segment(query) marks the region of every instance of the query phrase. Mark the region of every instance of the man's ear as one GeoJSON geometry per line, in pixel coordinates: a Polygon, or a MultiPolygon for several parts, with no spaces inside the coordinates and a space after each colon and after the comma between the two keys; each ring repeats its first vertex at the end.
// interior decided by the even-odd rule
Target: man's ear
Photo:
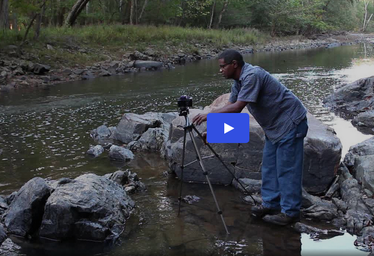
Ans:
{"type": "Polygon", "coordinates": [[[236,60],[233,60],[232,63],[236,69],[238,66],[238,64],[236,60]]]}

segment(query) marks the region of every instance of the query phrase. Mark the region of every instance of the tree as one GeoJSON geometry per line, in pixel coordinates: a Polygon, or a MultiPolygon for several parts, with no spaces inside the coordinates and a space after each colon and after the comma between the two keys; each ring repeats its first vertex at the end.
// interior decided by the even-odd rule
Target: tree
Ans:
{"type": "Polygon", "coordinates": [[[216,0],[214,0],[212,4],[212,7],[210,21],[208,27],[208,29],[211,29],[212,27],[214,15],[215,14],[216,0]]]}
{"type": "Polygon", "coordinates": [[[86,4],[91,0],[78,0],[74,5],[71,10],[66,19],[65,24],[67,26],[72,26],[74,25],[77,18],[84,8],[85,8],[86,4]]]}
{"type": "Polygon", "coordinates": [[[8,0],[0,0],[0,29],[7,29],[9,28],[8,15],[8,0]]]}
{"type": "Polygon", "coordinates": [[[368,0],[364,0],[364,17],[362,30],[364,33],[367,28],[370,21],[373,16],[373,14],[371,14],[368,18],[368,8],[369,2],[368,0]]]}
{"type": "Polygon", "coordinates": [[[219,28],[220,24],[222,20],[223,15],[226,11],[229,1],[230,0],[225,0],[222,8],[219,15],[218,21],[216,25],[216,28],[219,28]]]}

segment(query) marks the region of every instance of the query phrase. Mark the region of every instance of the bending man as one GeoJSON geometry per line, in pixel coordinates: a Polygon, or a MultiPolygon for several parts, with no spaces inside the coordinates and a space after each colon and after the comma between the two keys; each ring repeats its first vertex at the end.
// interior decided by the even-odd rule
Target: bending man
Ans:
{"type": "MultiPolygon", "coordinates": [[[[263,129],[265,133],[265,144],[263,152],[262,169],[262,186],[261,191],[263,205],[251,207],[251,213],[256,217],[263,218],[264,221],[280,225],[286,225],[299,220],[302,197],[303,144],[308,128],[306,116],[308,112],[301,102],[294,94],[275,78],[262,68],[245,63],[241,54],[234,50],[226,50],[218,56],[220,71],[226,79],[234,79],[228,104],[221,108],[213,110],[212,113],[240,113],[245,106],[263,129]]],[[[207,120],[207,114],[199,114],[192,119],[198,125],[207,120]]]]}

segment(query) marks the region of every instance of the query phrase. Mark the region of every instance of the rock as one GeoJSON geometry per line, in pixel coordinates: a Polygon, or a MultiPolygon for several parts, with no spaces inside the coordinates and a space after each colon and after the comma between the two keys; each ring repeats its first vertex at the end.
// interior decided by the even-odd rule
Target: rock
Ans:
{"type": "Polygon", "coordinates": [[[144,132],[138,140],[130,142],[128,146],[130,150],[140,151],[138,150],[146,151],[150,151],[154,152],[159,151],[162,149],[163,145],[167,139],[168,135],[165,130],[166,129],[160,128],[149,128],[148,130],[144,132]]]}
{"type": "Polygon", "coordinates": [[[192,195],[186,195],[186,196],[182,198],[182,201],[186,203],[191,204],[197,203],[201,200],[200,199],[198,196],[192,195]]]}
{"type": "Polygon", "coordinates": [[[351,169],[354,178],[361,184],[363,189],[368,189],[372,192],[374,192],[374,137],[366,140],[360,143],[350,147],[350,148],[344,159],[344,162],[349,169],[351,169]]]}
{"type": "Polygon", "coordinates": [[[302,211],[303,215],[308,218],[312,218],[322,220],[331,220],[337,217],[338,217],[338,210],[337,206],[330,201],[324,200],[318,197],[308,194],[303,188],[303,200],[302,204],[304,208],[302,211]]]}
{"type": "Polygon", "coordinates": [[[0,197],[0,217],[4,212],[4,211],[8,209],[9,207],[6,201],[6,199],[1,196],[0,197]]]}
{"type": "Polygon", "coordinates": [[[102,69],[98,76],[101,77],[111,76],[112,75],[111,72],[110,72],[107,70],[102,69]]]}
{"type": "Polygon", "coordinates": [[[374,134],[374,110],[367,110],[369,111],[359,113],[358,115],[353,118],[352,123],[356,128],[364,133],[370,134],[374,134]]]}
{"type": "Polygon", "coordinates": [[[50,71],[50,66],[46,65],[38,64],[34,64],[33,67],[33,71],[31,71],[35,74],[39,75],[43,75],[48,72],[50,71]]]}
{"type": "MultiPolygon", "coordinates": [[[[308,192],[315,193],[321,193],[326,191],[336,175],[341,156],[342,145],[340,141],[336,136],[333,131],[310,114],[308,114],[308,120],[309,130],[307,136],[304,141],[304,160],[303,185],[308,192]]],[[[237,178],[261,179],[261,169],[262,155],[264,143],[264,133],[262,129],[251,115],[250,124],[250,142],[243,144],[212,144],[211,146],[223,160],[230,169],[234,170],[237,178]]],[[[184,126],[185,122],[181,116],[172,121],[169,138],[165,146],[166,158],[172,171],[174,171],[180,178],[181,171],[180,167],[182,158],[183,140],[183,129],[178,126],[184,126]]],[[[223,184],[227,185],[232,183],[233,178],[216,157],[208,158],[203,161],[212,183],[217,184],[223,184]]],[[[205,176],[197,162],[185,168],[184,175],[184,181],[195,182],[206,182],[205,176]]],[[[189,136],[187,136],[185,163],[190,163],[196,159],[196,154],[189,136]]],[[[230,94],[226,94],[216,99],[212,104],[204,109],[203,112],[207,113],[213,108],[217,108],[223,106],[228,100],[230,94]]],[[[200,150],[203,156],[211,156],[212,154],[208,147],[195,135],[195,139],[200,150]]],[[[190,109],[190,120],[202,110],[190,109]]],[[[196,127],[201,132],[206,132],[206,123],[196,127]]],[[[248,113],[246,108],[242,111],[248,113]]]]}
{"type": "Polygon", "coordinates": [[[0,247],[3,242],[4,242],[7,237],[7,236],[4,229],[3,225],[0,223],[0,247]]]}
{"type": "Polygon", "coordinates": [[[362,194],[361,187],[358,182],[349,172],[344,163],[339,170],[342,174],[339,181],[340,185],[340,192],[342,200],[347,204],[347,210],[344,217],[347,222],[347,229],[351,232],[356,234],[360,232],[363,227],[373,224],[372,223],[373,216],[370,210],[365,203],[362,198],[362,194]]]}
{"type": "Polygon", "coordinates": [[[135,53],[130,54],[129,59],[132,60],[149,60],[149,57],[146,55],[138,51],[133,52],[135,53]]]}
{"type": "Polygon", "coordinates": [[[15,256],[22,255],[20,252],[21,247],[14,243],[13,242],[10,238],[8,238],[1,244],[0,249],[0,255],[5,256],[15,256]]]}
{"type": "Polygon", "coordinates": [[[90,148],[87,152],[88,155],[93,155],[91,156],[97,157],[103,153],[104,152],[104,148],[100,145],[96,145],[96,146],[90,148]]]}
{"type": "Polygon", "coordinates": [[[158,113],[153,113],[149,112],[142,115],[127,113],[123,115],[121,120],[117,126],[116,129],[111,137],[112,138],[126,144],[130,143],[131,141],[135,141],[139,139],[145,131],[146,132],[149,128],[165,128],[167,133],[168,131],[171,120],[176,117],[176,113],[164,113],[166,114],[158,113]]]}
{"type": "Polygon", "coordinates": [[[49,50],[54,50],[53,46],[49,44],[46,44],[46,48],[49,50]]]}
{"type": "Polygon", "coordinates": [[[32,235],[37,232],[44,212],[44,206],[51,192],[50,187],[46,183],[44,179],[37,177],[27,182],[26,184],[21,187],[11,204],[10,204],[5,216],[4,221],[6,227],[8,231],[8,233],[18,235],[24,237],[27,235],[32,235]]]}
{"type": "Polygon", "coordinates": [[[137,68],[155,69],[157,69],[161,68],[163,64],[162,62],[154,61],[142,61],[138,60],[134,62],[134,67],[137,68]]]}
{"type": "Polygon", "coordinates": [[[374,128],[373,118],[374,100],[374,76],[371,77],[360,79],[352,83],[343,85],[339,88],[331,95],[326,98],[324,102],[330,109],[346,119],[350,119],[355,118],[352,125],[358,125],[359,128],[363,126],[367,128],[366,131],[374,134],[373,128],[374,128]],[[366,114],[361,114],[361,113],[369,112],[366,114]]]}
{"type": "Polygon", "coordinates": [[[116,171],[116,172],[109,175],[108,178],[109,179],[113,181],[122,186],[129,183],[129,171],[127,170],[125,171],[116,171]]]}
{"type": "Polygon", "coordinates": [[[60,184],[48,199],[45,207],[45,211],[40,229],[40,236],[46,238],[60,240],[72,239],[94,241],[111,241],[117,238],[124,230],[126,221],[135,204],[120,185],[104,177],[101,177],[94,174],[85,174],[78,177],[72,182],[64,184],[60,184]]]}
{"type": "Polygon", "coordinates": [[[260,193],[261,191],[261,187],[262,183],[261,180],[257,180],[245,178],[238,179],[239,181],[239,182],[234,179],[233,184],[234,187],[240,190],[244,193],[246,193],[244,192],[252,194],[255,193],[260,193]],[[241,186],[240,184],[241,182],[241,186]]]}
{"type": "Polygon", "coordinates": [[[81,79],[83,80],[87,80],[94,79],[95,77],[93,73],[89,71],[86,71],[82,74],[81,79]]]}
{"type": "Polygon", "coordinates": [[[366,251],[373,251],[374,241],[374,226],[371,226],[363,228],[361,236],[358,236],[355,242],[354,243],[356,247],[358,246],[366,249],[366,251]]]}
{"type": "Polygon", "coordinates": [[[109,155],[110,159],[118,161],[123,161],[123,162],[132,160],[133,158],[134,160],[134,154],[129,150],[120,146],[112,145],[110,148],[109,155]]]}
{"type": "Polygon", "coordinates": [[[261,196],[257,195],[249,195],[245,197],[244,196],[243,201],[246,203],[252,205],[258,205],[262,204],[262,200],[261,196]]]}
{"type": "Polygon", "coordinates": [[[102,125],[97,128],[93,130],[90,132],[90,136],[99,144],[105,147],[106,148],[111,146],[114,142],[113,136],[112,136],[116,131],[116,127],[108,127],[104,125],[102,125]]]}

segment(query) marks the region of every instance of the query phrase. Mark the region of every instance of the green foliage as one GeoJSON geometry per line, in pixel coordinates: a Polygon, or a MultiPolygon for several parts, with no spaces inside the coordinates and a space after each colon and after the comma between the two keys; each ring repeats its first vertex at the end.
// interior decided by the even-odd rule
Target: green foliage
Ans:
{"type": "MultiPolygon", "coordinates": [[[[364,9],[362,0],[228,0],[107,0],[91,0],[79,16],[76,25],[81,26],[99,24],[129,24],[130,10],[134,9],[133,18],[133,24],[154,25],[159,26],[165,25],[206,28],[209,24],[213,5],[215,3],[213,19],[213,27],[218,24],[218,19],[224,6],[228,2],[227,10],[222,15],[219,27],[224,29],[241,28],[253,28],[276,35],[310,34],[324,32],[331,30],[359,30],[362,26],[364,9]],[[131,8],[132,1],[136,4],[131,8]]],[[[43,27],[54,26],[62,23],[77,0],[47,0],[46,10],[43,19],[43,27]]],[[[40,5],[43,0],[10,0],[10,13],[16,13],[19,25],[24,29],[33,14],[40,11],[40,5]]],[[[369,14],[373,13],[374,4],[369,4],[369,14]]],[[[369,30],[374,26],[370,24],[369,30]]]]}

